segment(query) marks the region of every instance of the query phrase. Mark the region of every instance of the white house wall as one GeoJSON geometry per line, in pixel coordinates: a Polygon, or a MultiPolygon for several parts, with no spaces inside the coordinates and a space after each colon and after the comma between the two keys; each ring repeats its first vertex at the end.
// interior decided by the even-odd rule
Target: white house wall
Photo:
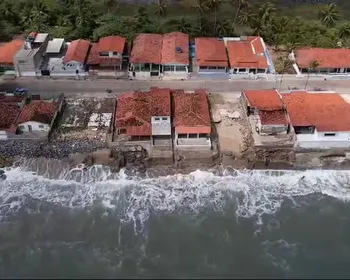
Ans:
{"type": "Polygon", "coordinates": [[[19,124],[19,129],[23,132],[30,132],[29,127],[30,125],[32,128],[32,132],[39,131],[44,132],[48,132],[50,131],[50,127],[48,124],[44,124],[39,122],[32,121],[28,121],[30,122],[27,122],[19,124]],[[44,127],[41,127],[42,126],[44,127]]]}
{"type": "Polygon", "coordinates": [[[348,132],[319,132],[315,130],[314,134],[297,134],[296,137],[297,141],[296,142],[296,146],[304,148],[318,149],[341,148],[350,148],[350,131],[348,132]],[[336,136],[324,136],[325,133],[336,133],[336,136]]]}

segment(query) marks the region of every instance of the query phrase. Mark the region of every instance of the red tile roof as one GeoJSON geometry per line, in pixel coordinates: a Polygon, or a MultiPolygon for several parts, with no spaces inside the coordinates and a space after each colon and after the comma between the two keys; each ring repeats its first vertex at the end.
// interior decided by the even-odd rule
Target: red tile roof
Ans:
{"type": "Polygon", "coordinates": [[[164,89],[152,88],[150,92],[145,92],[125,93],[118,98],[116,113],[116,125],[117,129],[122,128],[126,128],[126,134],[130,136],[151,136],[151,116],[171,116],[170,99],[170,89],[164,89]]]}
{"type": "Polygon", "coordinates": [[[35,121],[47,124],[50,124],[55,114],[58,109],[59,105],[57,102],[33,101],[29,102],[31,103],[25,105],[18,119],[17,123],[19,124],[24,123],[30,121],[35,121]]]}
{"type": "Polygon", "coordinates": [[[13,59],[17,52],[21,49],[24,44],[25,41],[23,40],[17,39],[10,42],[3,44],[5,45],[0,46],[0,65],[13,65],[13,59]]]}
{"type": "Polygon", "coordinates": [[[243,92],[251,106],[260,110],[269,111],[281,110],[285,107],[280,97],[279,93],[275,90],[270,89],[272,90],[244,90],[243,92]]]}
{"type": "Polygon", "coordinates": [[[251,41],[227,41],[227,50],[229,58],[231,68],[237,68],[235,67],[244,68],[255,68],[264,69],[268,68],[268,62],[266,56],[262,55],[264,51],[261,41],[261,37],[252,37],[255,38],[251,41]]]}
{"type": "Polygon", "coordinates": [[[203,37],[199,38],[196,38],[195,41],[197,61],[197,66],[207,66],[228,67],[228,60],[224,41],[217,38],[210,38],[203,37]]]}
{"type": "Polygon", "coordinates": [[[160,64],[162,55],[162,48],[163,36],[159,34],[150,34],[144,33],[138,35],[135,39],[133,43],[133,47],[131,52],[130,63],[149,63],[160,64]]]}
{"type": "Polygon", "coordinates": [[[320,64],[318,68],[350,68],[350,49],[341,49],[343,48],[335,49],[311,48],[304,48],[296,51],[296,61],[299,67],[304,68],[309,68],[311,63],[314,61],[318,61],[320,64]]]}
{"type": "Polygon", "coordinates": [[[174,103],[174,111],[175,129],[176,133],[184,134],[191,133],[202,133],[211,134],[211,124],[209,107],[207,97],[207,93],[204,91],[197,91],[194,93],[185,93],[182,91],[176,91],[173,93],[174,103]]]}
{"type": "Polygon", "coordinates": [[[4,95],[0,95],[0,103],[19,103],[23,101],[24,99],[24,97],[20,96],[14,96],[4,95]]]}
{"type": "Polygon", "coordinates": [[[258,36],[248,36],[248,41],[252,44],[254,51],[255,54],[264,54],[264,49],[263,38],[258,36]]]}
{"type": "Polygon", "coordinates": [[[178,32],[173,32],[163,35],[162,52],[162,57],[161,64],[182,64],[189,65],[189,35],[184,33],[178,32]],[[178,52],[176,48],[181,48],[182,52],[178,52]]]}
{"type": "Polygon", "coordinates": [[[101,52],[110,52],[108,51],[122,53],[124,52],[124,50],[126,42],[126,38],[118,36],[107,36],[109,37],[104,37],[99,40],[98,47],[98,51],[101,52]]]}
{"type": "Polygon", "coordinates": [[[16,124],[16,121],[19,115],[21,108],[15,103],[7,102],[9,103],[2,103],[1,101],[0,106],[0,113],[1,111],[0,118],[0,129],[2,130],[9,129],[11,126],[16,124]]]}
{"type": "Polygon", "coordinates": [[[274,111],[261,111],[259,112],[260,120],[262,125],[287,125],[288,123],[288,119],[287,121],[286,115],[284,110],[276,110],[274,111]]]}
{"type": "Polygon", "coordinates": [[[345,101],[341,96],[335,93],[291,93],[283,95],[283,101],[287,106],[287,110],[290,117],[291,123],[294,126],[315,126],[318,131],[350,131],[350,104],[345,101]]]}
{"type": "Polygon", "coordinates": [[[65,63],[69,63],[71,61],[76,61],[81,63],[85,63],[89,50],[90,46],[90,41],[81,39],[79,39],[71,42],[69,46],[65,58],[64,56],[64,61],[65,63]]]}
{"type": "Polygon", "coordinates": [[[102,67],[106,67],[119,65],[122,63],[122,59],[121,58],[107,57],[101,57],[99,56],[98,43],[93,43],[92,42],[91,47],[87,61],[87,64],[92,65],[98,65],[102,67]]]}

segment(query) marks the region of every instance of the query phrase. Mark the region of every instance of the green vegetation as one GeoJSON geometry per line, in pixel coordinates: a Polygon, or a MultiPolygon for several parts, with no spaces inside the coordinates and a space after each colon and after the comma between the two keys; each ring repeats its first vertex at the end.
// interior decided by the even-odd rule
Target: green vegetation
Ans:
{"type": "Polygon", "coordinates": [[[132,40],[139,32],[161,33],[173,31],[180,31],[188,33],[192,36],[222,36],[255,35],[263,36],[266,42],[277,49],[290,50],[300,46],[337,47],[341,41],[343,46],[347,46],[347,40],[350,36],[350,23],[343,20],[350,16],[340,12],[350,10],[350,8],[339,7],[335,4],[323,5],[297,4],[285,4],[289,1],[227,0],[181,0],[175,3],[171,3],[166,0],[159,0],[154,4],[145,5],[131,4],[114,0],[2,0],[0,6],[0,41],[11,40],[16,35],[26,34],[31,31],[49,32],[56,37],[63,37],[69,40],[80,38],[97,40],[102,37],[110,35],[120,35],[132,40]]]}

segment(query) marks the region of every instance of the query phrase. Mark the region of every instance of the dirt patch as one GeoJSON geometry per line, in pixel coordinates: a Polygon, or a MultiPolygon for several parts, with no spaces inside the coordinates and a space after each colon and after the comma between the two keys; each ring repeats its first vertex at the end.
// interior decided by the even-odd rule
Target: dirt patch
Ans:
{"type": "Polygon", "coordinates": [[[222,95],[212,94],[209,99],[210,100],[212,117],[218,137],[219,148],[222,154],[228,155],[232,155],[235,157],[239,157],[250,148],[251,142],[252,141],[246,140],[251,138],[250,135],[247,121],[242,107],[238,98],[230,98],[228,102],[222,95]]]}

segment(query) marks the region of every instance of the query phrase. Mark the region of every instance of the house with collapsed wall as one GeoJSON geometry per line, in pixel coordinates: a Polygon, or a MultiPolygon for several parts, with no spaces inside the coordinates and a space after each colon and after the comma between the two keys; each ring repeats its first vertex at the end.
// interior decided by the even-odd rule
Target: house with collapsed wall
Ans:
{"type": "Polygon", "coordinates": [[[288,121],[287,112],[283,103],[282,98],[278,91],[274,89],[268,90],[242,90],[241,101],[245,110],[246,114],[251,121],[252,125],[252,129],[256,131],[261,135],[266,135],[285,134],[289,132],[289,125],[288,121]]]}
{"type": "Polygon", "coordinates": [[[303,73],[307,73],[310,71],[315,73],[328,74],[343,74],[350,73],[350,49],[340,48],[333,49],[321,48],[301,48],[290,54],[291,58],[296,61],[296,66],[299,72],[303,73]],[[315,61],[319,62],[317,68],[312,70],[311,64],[315,61]]]}
{"type": "Polygon", "coordinates": [[[65,101],[66,105],[62,115],[56,137],[63,140],[97,139],[102,141],[106,141],[108,136],[113,132],[113,121],[115,110],[116,102],[115,98],[67,98],[65,101]]]}
{"type": "Polygon", "coordinates": [[[174,141],[174,147],[178,149],[185,148],[196,149],[200,148],[211,149],[211,123],[207,92],[203,90],[198,90],[193,93],[186,93],[182,90],[178,90],[173,92],[174,116],[174,126],[175,130],[174,141]]]}
{"type": "Polygon", "coordinates": [[[283,101],[286,106],[289,116],[291,124],[295,132],[296,138],[295,146],[299,148],[316,149],[328,149],[335,148],[350,149],[350,103],[343,97],[336,93],[297,91],[283,94],[283,101]]]}
{"type": "Polygon", "coordinates": [[[120,142],[144,145],[145,149],[150,149],[150,147],[168,147],[170,150],[172,146],[171,127],[171,106],[170,89],[151,88],[150,92],[138,92],[122,94],[118,99],[117,104],[115,122],[115,135],[114,140],[120,142]]]}

